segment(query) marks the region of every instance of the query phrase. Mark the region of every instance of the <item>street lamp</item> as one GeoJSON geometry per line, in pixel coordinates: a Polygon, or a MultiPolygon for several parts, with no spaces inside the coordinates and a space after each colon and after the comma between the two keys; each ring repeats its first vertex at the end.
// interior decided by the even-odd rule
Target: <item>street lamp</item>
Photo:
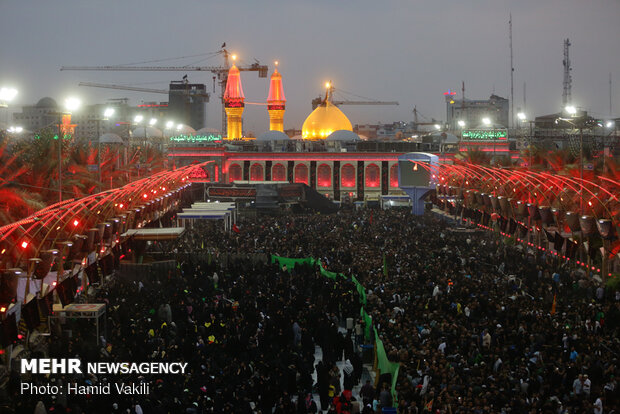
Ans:
{"type": "Polygon", "coordinates": [[[605,135],[603,135],[603,170],[602,169],[603,174],[605,173],[606,161],[606,155],[607,157],[606,150],[606,137],[612,135],[610,134],[614,134],[614,139],[616,134],[615,127],[615,122],[610,120],[605,123],[605,127],[610,130],[614,127],[614,130],[609,132],[609,134],[605,135]]]}
{"type": "Polygon", "coordinates": [[[8,132],[11,133],[16,133],[18,134],[22,132],[23,131],[23,127],[19,126],[12,126],[8,128],[8,132]]]}
{"type": "Polygon", "coordinates": [[[18,93],[17,89],[7,87],[3,87],[1,88],[0,89],[0,105],[2,106],[6,106],[6,103],[10,102],[15,98],[18,93]]]}
{"type": "Polygon", "coordinates": [[[522,112],[519,112],[517,115],[518,119],[522,121],[525,121],[526,119],[526,114],[522,112]]]}
{"type": "Polygon", "coordinates": [[[59,202],[62,202],[62,142],[63,138],[62,129],[62,115],[69,115],[80,107],[81,103],[80,99],[74,97],[66,98],[64,105],[65,111],[58,113],[59,117],[58,130],[58,175],[59,173],[58,182],[59,202]]]}
{"type": "MultiPolygon", "coordinates": [[[[18,91],[13,88],[3,87],[1,88],[0,89],[0,107],[8,108],[8,103],[12,101],[18,93],[18,91]]],[[[8,125],[8,109],[7,109],[5,121],[8,125]]]]}
{"type": "Polygon", "coordinates": [[[570,117],[580,121],[577,125],[569,119],[565,118],[560,118],[556,119],[556,124],[559,121],[563,121],[568,123],[574,127],[574,128],[579,129],[580,145],[579,165],[580,175],[580,214],[583,215],[583,131],[584,125],[587,121],[584,116],[578,117],[576,116],[577,110],[574,106],[570,105],[564,108],[565,112],[570,115],[570,117]]]}
{"type": "Polygon", "coordinates": [[[97,137],[98,145],[97,162],[98,166],[99,188],[99,192],[101,192],[102,186],[102,180],[101,157],[100,122],[102,120],[107,120],[114,114],[115,110],[114,108],[105,108],[102,119],[98,118],[96,119],[97,125],[97,137]]]}
{"type": "Polygon", "coordinates": [[[466,124],[465,121],[461,120],[460,120],[456,123],[458,123],[459,127],[464,128],[466,124]]]}
{"type": "MultiPolygon", "coordinates": [[[[140,125],[144,119],[145,118],[141,115],[136,115],[134,118],[134,122],[136,125],[140,125]]],[[[144,125],[144,145],[146,145],[147,134],[146,131],[146,125],[144,125]]]]}
{"type": "MultiPolygon", "coordinates": [[[[488,128],[489,127],[491,126],[491,119],[488,117],[483,117],[482,120],[483,125],[488,128]]],[[[495,137],[492,137],[493,141],[493,160],[495,157],[495,137]]]]}

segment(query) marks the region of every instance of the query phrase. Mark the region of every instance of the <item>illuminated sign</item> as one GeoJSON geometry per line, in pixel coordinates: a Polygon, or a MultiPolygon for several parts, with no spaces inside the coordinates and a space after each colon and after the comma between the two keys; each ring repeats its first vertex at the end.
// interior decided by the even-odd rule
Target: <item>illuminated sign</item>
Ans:
{"type": "Polygon", "coordinates": [[[208,187],[207,190],[208,197],[240,198],[254,198],[256,195],[256,189],[252,187],[208,187]]]}
{"type": "Polygon", "coordinates": [[[474,130],[462,130],[462,141],[484,141],[507,140],[507,129],[487,129],[489,130],[481,129],[474,130]]]}
{"type": "Polygon", "coordinates": [[[294,186],[286,185],[287,186],[282,186],[278,188],[278,196],[287,199],[294,198],[298,198],[302,197],[302,187],[298,185],[294,186]]]}
{"type": "Polygon", "coordinates": [[[268,105],[268,110],[285,110],[285,105],[279,104],[275,104],[271,105],[268,105]]]}
{"type": "MultiPolygon", "coordinates": [[[[72,138],[73,137],[69,134],[65,134],[63,137],[63,139],[67,140],[71,140],[72,138]]],[[[39,139],[42,137],[38,134],[36,134],[35,136],[34,134],[34,139],[39,139]]],[[[58,134],[55,134],[52,138],[56,140],[58,139],[58,134]]]]}
{"type": "Polygon", "coordinates": [[[213,135],[199,135],[195,136],[187,135],[182,135],[174,136],[170,137],[170,141],[177,142],[221,142],[223,136],[219,135],[213,135]]]}

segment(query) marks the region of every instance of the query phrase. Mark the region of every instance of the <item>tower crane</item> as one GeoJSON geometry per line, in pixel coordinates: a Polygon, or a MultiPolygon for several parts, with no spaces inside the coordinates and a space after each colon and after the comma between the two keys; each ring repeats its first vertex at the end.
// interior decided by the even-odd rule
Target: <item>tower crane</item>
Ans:
{"type": "MultiPolygon", "coordinates": [[[[228,72],[230,68],[229,59],[230,54],[226,48],[224,43],[219,51],[215,53],[222,55],[224,59],[224,66],[133,66],[125,65],[103,66],[61,66],[60,71],[70,70],[77,71],[175,71],[179,72],[196,71],[211,72],[216,76],[220,85],[220,98],[222,105],[222,131],[226,131],[226,115],[224,109],[224,94],[227,82],[228,72]]],[[[258,75],[261,79],[267,77],[268,69],[268,65],[261,65],[258,60],[250,65],[242,66],[238,66],[239,71],[253,71],[258,72],[258,75]]],[[[147,93],[152,91],[143,91],[147,93]]]]}
{"type": "Polygon", "coordinates": [[[333,100],[333,94],[336,90],[334,86],[329,82],[327,94],[325,98],[320,96],[312,100],[312,108],[313,110],[327,100],[329,100],[332,104],[337,106],[342,105],[399,105],[399,102],[395,101],[364,100],[365,101],[343,100],[333,100]]]}
{"type": "Polygon", "coordinates": [[[124,85],[106,84],[95,83],[89,82],[81,82],[77,85],[80,86],[111,89],[143,92],[147,93],[164,94],[189,94],[193,96],[203,97],[207,99],[207,102],[210,95],[207,93],[193,93],[183,90],[170,90],[136,87],[124,85]]]}

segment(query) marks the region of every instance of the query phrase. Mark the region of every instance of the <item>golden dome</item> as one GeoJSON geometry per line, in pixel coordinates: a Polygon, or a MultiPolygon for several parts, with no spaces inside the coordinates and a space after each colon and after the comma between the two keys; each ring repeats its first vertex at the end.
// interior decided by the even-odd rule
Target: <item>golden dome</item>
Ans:
{"type": "Polygon", "coordinates": [[[326,139],[333,131],[342,130],[352,131],[352,126],[346,115],[337,107],[328,101],[327,102],[317,107],[305,120],[302,127],[302,138],[307,140],[318,139],[326,139]]]}

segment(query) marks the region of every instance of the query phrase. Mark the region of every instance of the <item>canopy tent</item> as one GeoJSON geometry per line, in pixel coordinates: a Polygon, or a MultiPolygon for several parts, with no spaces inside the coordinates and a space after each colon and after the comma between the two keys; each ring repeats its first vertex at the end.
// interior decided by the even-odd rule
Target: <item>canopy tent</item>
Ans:
{"type": "MultiPolygon", "coordinates": [[[[83,304],[74,303],[63,307],[59,304],[54,304],[53,314],[50,315],[50,319],[70,318],[81,319],[95,319],[97,344],[99,341],[99,320],[106,312],[106,304],[93,304],[81,303],[83,304]]],[[[106,318],[103,316],[104,326],[104,339],[106,336],[106,318]]]]}
{"type": "Polygon", "coordinates": [[[236,222],[237,216],[237,212],[235,204],[230,202],[226,203],[214,202],[199,202],[194,204],[188,209],[184,209],[183,212],[177,214],[177,221],[180,221],[181,225],[185,226],[186,223],[193,224],[193,220],[223,220],[225,231],[230,231],[236,222]]]}
{"type": "Polygon", "coordinates": [[[132,229],[123,234],[122,233],[122,237],[133,237],[134,240],[159,241],[166,240],[174,240],[181,236],[184,233],[185,229],[184,227],[172,227],[170,228],[152,228],[132,229]]]}

